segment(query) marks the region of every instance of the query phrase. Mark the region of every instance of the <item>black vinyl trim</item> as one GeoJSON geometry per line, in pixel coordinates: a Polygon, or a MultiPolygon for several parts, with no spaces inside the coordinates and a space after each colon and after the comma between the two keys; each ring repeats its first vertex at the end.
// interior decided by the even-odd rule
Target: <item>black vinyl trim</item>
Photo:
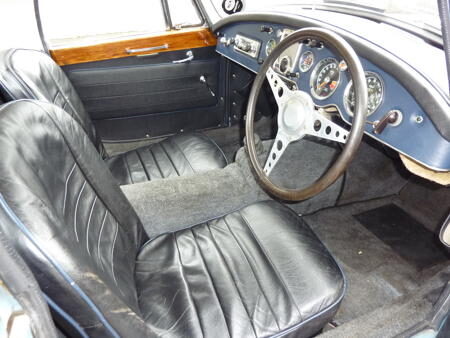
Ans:
{"type": "MultiPolygon", "coordinates": [[[[152,92],[151,94],[147,93],[129,94],[118,95],[100,96],[89,98],[91,97],[83,97],[83,101],[88,102],[90,101],[103,100],[122,98],[131,98],[131,97],[135,98],[145,96],[151,96],[164,94],[169,95],[180,93],[193,91],[198,90],[203,90],[203,88],[199,86],[194,87],[189,87],[181,89],[161,90],[152,92]]],[[[138,108],[150,107],[152,106],[160,104],[158,103],[156,104],[151,104],[141,107],[135,107],[138,108]]],[[[92,110],[91,112],[105,111],[103,110],[92,110]]],[[[142,82],[135,82],[138,83],[144,83],[142,82]]],[[[106,110],[110,112],[110,109],[106,110]]]]}
{"type": "MultiPolygon", "coordinates": [[[[103,118],[93,119],[93,121],[110,121],[125,120],[146,117],[168,116],[173,114],[187,112],[192,109],[180,109],[175,111],[167,112],[160,112],[144,113],[140,115],[139,114],[123,116],[115,117],[107,117],[103,118]]],[[[205,111],[209,109],[216,108],[219,104],[213,104],[209,105],[198,108],[198,110],[205,111]]],[[[96,113],[111,112],[122,111],[120,110],[92,110],[91,113],[96,113]]],[[[135,109],[144,109],[150,107],[150,105],[135,107],[135,109]]],[[[205,99],[201,101],[206,101],[205,99]]],[[[173,134],[168,134],[171,135],[173,134]]]]}

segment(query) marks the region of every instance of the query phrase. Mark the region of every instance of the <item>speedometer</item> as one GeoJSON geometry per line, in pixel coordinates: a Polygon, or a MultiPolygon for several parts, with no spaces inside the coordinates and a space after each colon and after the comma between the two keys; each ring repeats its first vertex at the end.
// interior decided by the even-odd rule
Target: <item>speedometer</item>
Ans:
{"type": "MultiPolygon", "coordinates": [[[[375,73],[371,72],[365,72],[366,77],[368,93],[367,116],[372,115],[377,109],[380,105],[383,99],[384,93],[384,87],[383,82],[379,75],[375,73]]],[[[355,94],[352,81],[350,81],[345,90],[344,95],[344,105],[347,112],[350,116],[353,116],[355,105],[355,94]]]]}
{"type": "Polygon", "coordinates": [[[335,91],[339,85],[340,77],[339,64],[337,60],[333,58],[325,58],[320,61],[315,67],[312,73],[310,81],[311,93],[316,99],[323,100],[331,96],[335,91]]]}

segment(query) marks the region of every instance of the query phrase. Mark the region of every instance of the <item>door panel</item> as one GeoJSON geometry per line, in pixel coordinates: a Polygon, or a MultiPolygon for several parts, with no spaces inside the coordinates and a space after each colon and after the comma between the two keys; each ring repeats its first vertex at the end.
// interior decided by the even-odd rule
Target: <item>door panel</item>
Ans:
{"type": "Polygon", "coordinates": [[[77,90],[100,135],[105,142],[129,141],[162,136],[183,131],[189,131],[220,127],[228,124],[225,105],[227,95],[225,87],[225,63],[215,51],[216,38],[207,28],[192,28],[179,31],[165,32],[158,36],[109,42],[95,45],[51,50],[51,55],[62,67],[77,90]],[[194,60],[184,63],[172,63],[186,58],[188,52],[192,52],[194,60]]]}
{"type": "Polygon", "coordinates": [[[215,51],[214,47],[189,49],[195,57],[191,62],[175,65],[172,61],[185,58],[187,50],[160,53],[152,56],[121,58],[66,66],[62,67],[73,83],[104,141],[127,141],[160,136],[184,131],[199,130],[227,125],[228,118],[225,113],[225,99],[219,99],[225,97],[225,69],[224,62],[215,51]],[[206,84],[201,81],[200,76],[206,80],[206,84]]]}

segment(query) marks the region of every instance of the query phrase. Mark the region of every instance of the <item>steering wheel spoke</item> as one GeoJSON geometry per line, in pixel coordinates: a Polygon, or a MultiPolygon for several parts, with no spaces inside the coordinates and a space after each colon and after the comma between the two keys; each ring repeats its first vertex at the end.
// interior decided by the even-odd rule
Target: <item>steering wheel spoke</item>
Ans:
{"type": "Polygon", "coordinates": [[[277,74],[271,66],[266,72],[266,76],[274,96],[279,108],[281,108],[287,101],[291,95],[292,91],[285,83],[278,73],[277,74]]]}
{"type": "Polygon", "coordinates": [[[267,156],[266,162],[264,167],[264,171],[267,176],[269,176],[271,172],[283,154],[287,147],[291,142],[290,138],[286,135],[279,129],[273,144],[270,152],[268,158],[267,156]]]}
{"type": "Polygon", "coordinates": [[[319,138],[325,139],[338,142],[345,144],[347,140],[349,133],[346,129],[333,122],[320,113],[319,111],[313,110],[310,115],[308,121],[305,126],[305,134],[308,135],[315,136],[319,138]]]}

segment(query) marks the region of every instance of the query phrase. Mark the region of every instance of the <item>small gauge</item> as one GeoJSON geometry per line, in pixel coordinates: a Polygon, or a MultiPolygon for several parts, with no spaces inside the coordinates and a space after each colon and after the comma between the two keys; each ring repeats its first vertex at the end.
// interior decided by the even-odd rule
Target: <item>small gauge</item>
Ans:
{"type": "Polygon", "coordinates": [[[291,58],[288,56],[283,56],[279,64],[279,68],[280,72],[284,74],[288,71],[290,70],[291,64],[291,58]]]}
{"type": "Polygon", "coordinates": [[[342,72],[347,70],[348,68],[348,66],[345,60],[342,60],[339,64],[339,70],[342,71],[342,72]]]}
{"type": "Polygon", "coordinates": [[[299,63],[299,68],[301,72],[308,72],[314,63],[314,56],[313,52],[309,51],[306,51],[301,55],[299,63]]]}
{"type": "Polygon", "coordinates": [[[276,46],[277,45],[276,40],[272,39],[271,39],[267,42],[265,50],[267,56],[269,56],[272,52],[276,46]]]}
{"type": "MultiPolygon", "coordinates": [[[[373,72],[365,72],[366,77],[368,93],[367,116],[371,115],[377,110],[381,103],[383,99],[384,93],[384,87],[383,82],[379,75],[373,72]]],[[[347,112],[352,117],[355,107],[355,93],[352,81],[350,81],[347,86],[344,93],[344,105],[347,112]]]]}
{"type": "Polygon", "coordinates": [[[331,96],[335,92],[339,85],[340,79],[340,72],[338,67],[339,63],[336,59],[330,57],[321,60],[315,67],[312,73],[310,81],[311,93],[316,99],[323,100],[331,96]]]}

